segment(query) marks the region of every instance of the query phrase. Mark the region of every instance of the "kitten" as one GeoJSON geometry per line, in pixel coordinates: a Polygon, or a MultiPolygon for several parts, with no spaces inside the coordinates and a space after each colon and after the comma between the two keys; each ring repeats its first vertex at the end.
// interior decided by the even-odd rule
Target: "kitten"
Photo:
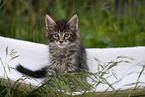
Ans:
{"type": "Polygon", "coordinates": [[[84,72],[88,70],[88,67],[86,63],[86,53],[84,48],[80,41],[80,36],[78,26],[78,16],[75,14],[69,21],[65,20],[59,20],[55,22],[50,16],[46,15],[45,19],[46,27],[46,34],[45,36],[49,45],[49,57],[50,65],[47,67],[42,68],[39,70],[33,71],[26,68],[21,65],[18,65],[16,68],[18,71],[29,76],[36,77],[34,78],[39,78],[53,76],[60,74],[64,74],[71,73],[71,74],[80,72],[84,72]]]}

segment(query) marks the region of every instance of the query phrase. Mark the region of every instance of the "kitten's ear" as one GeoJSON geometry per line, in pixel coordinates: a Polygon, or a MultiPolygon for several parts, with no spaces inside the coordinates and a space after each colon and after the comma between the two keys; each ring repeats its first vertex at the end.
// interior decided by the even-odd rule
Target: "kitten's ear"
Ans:
{"type": "Polygon", "coordinates": [[[77,30],[78,28],[78,16],[76,14],[66,23],[68,24],[70,29],[73,30],[77,30]]]}
{"type": "Polygon", "coordinates": [[[46,28],[48,30],[54,30],[54,28],[56,24],[54,20],[48,15],[47,14],[45,18],[46,28]]]}

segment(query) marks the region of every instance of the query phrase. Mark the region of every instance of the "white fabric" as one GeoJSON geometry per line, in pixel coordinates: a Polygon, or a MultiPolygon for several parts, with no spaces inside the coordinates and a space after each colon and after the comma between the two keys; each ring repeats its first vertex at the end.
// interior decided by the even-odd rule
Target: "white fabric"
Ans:
{"type": "MultiPolygon", "coordinates": [[[[8,65],[15,68],[18,64],[20,64],[27,68],[31,69],[32,70],[36,70],[42,67],[49,65],[49,59],[48,46],[43,44],[34,43],[25,41],[8,38],[2,37],[0,35],[0,57],[2,61],[0,61],[0,77],[2,78],[6,78],[3,67],[4,65],[8,75],[8,77],[12,80],[16,80],[23,76],[22,75],[22,74],[17,71],[13,69],[8,70],[8,65]],[[12,52],[18,52],[11,56],[9,55],[12,50],[14,51],[12,52]],[[18,55],[20,56],[10,61],[11,58],[18,55]],[[8,55],[6,55],[6,49],[8,46],[8,55]]],[[[112,70],[113,69],[117,75],[118,80],[120,79],[122,80],[116,84],[115,84],[112,86],[116,89],[122,88],[120,89],[126,89],[134,86],[127,86],[123,87],[123,85],[129,84],[135,82],[136,82],[140,72],[145,64],[145,47],[128,47],[126,48],[101,48],[86,49],[87,55],[87,62],[89,67],[89,71],[94,73],[97,72],[98,65],[98,61],[95,60],[95,58],[99,60],[102,65],[104,64],[104,65],[111,61],[116,60],[114,59],[118,56],[126,56],[132,58],[136,59],[135,60],[131,60],[127,58],[123,58],[117,59],[117,61],[121,60],[128,61],[131,63],[126,63],[124,62],[120,63],[116,66],[111,69],[112,70]],[[130,72],[130,75],[126,75],[129,74],[130,72]]],[[[24,82],[30,83],[34,85],[38,85],[44,79],[37,79],[37,81],[33,79],[28,79],[24,82]]],[[[101,84],[96,87],[96,91],[102,91],[106,90],[109,86],[104,84],[101,84]]],[[[117,79],[112,75],[111,77],[107,78],[107,80],[110,84],[116,81],[117,81],[117,79]]],[[[145,82],[145,74],[143,71],[143,73],[139,80],[141,82],[145,82]]],[[[88,77],[88,82],[92,83],[90,79],[88,77]]],[[[105,75],[104,74],[104,78],[108,76],[109,74],[105,75]]],[[[112,90],[111,88],[108,90],[112,90]]]]}

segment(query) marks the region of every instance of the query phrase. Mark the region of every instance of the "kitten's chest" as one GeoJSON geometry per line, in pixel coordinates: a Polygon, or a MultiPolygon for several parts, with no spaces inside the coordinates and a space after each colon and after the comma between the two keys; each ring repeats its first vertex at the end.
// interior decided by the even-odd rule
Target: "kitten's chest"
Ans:
{"type": "Polygon", "coordinates": [[[77,53],[75,51],[67,50],[63,51],[59,51],[55,50],[52,54],[51,51],[49,55],[50,55],[50,62],[51,68],[55,70],[57,74],[61,74],[70,73],[76,71],[77,67],[77,59],[76,61],[77,53]]]}

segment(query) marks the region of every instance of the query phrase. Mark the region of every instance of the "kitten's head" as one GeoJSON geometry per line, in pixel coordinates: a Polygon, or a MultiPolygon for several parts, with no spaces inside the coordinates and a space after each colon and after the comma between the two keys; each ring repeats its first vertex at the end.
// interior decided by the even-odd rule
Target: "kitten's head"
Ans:
{"type": "Polygon", "coordinates": [[[78,16],[75,14],[69,21],[65,20],[60,20],[55,22],[49,15],[46,15],[45,19],[46,27],[46,35],[45,35],[49,43],[52,43],[56,45],[60,48],[64,48],[68,46],[70,44],[74,42],[78,39],[79,39],[78,23],[78,16]]]}

